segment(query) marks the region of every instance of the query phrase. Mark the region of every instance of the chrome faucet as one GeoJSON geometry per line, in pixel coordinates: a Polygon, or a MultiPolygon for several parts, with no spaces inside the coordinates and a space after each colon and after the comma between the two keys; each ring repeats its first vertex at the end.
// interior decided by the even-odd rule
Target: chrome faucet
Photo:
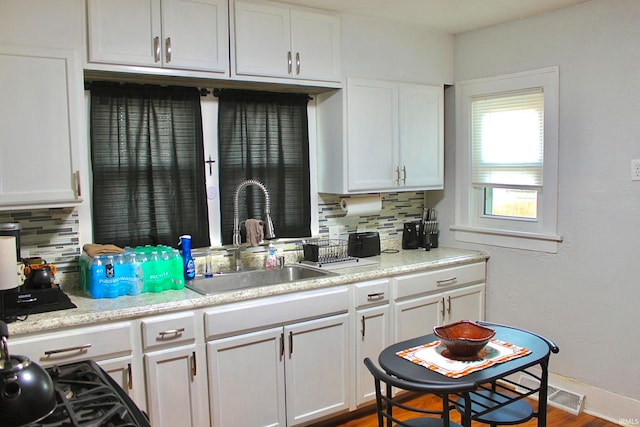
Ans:
{"type": "Polygon", "coordinates": [[[265,204],[264,212],[265,216],[264,222],[265,226],[265,239],[270,240],[276,238],[270,211],[270,196],[268,190],[264,184],[254,179],[248,179],[239,184],[234,193],[234,232],[233,236],[234,254],[233,252],[234,267],[236,271],[242,270],[242,262],[241,257],[242,245],[240,232],[239,209],[239,195],[240,191],[249,186],[253,185],[257,186],[263,191],[265,204]]]}

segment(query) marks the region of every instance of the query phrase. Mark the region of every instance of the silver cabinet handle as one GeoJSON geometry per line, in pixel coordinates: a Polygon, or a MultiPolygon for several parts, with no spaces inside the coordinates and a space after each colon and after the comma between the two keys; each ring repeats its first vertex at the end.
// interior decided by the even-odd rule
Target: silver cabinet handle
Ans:
{"type": "Polygon", "coordinates": [[[285,350],[284,341],[284,333],[281,333],[280,336],[280,356],[281,360],[284,355],[285,350]]]}
{"type": "Polygon", "coordinates": [[[453,277],[445,279],[436,281],[437,286],[440,286],[452,284],[456,282],[457,281],[457,277],[453,277]]]}
{"type": "Polygon", "coordinates": [[[80,198],[82,195],[80,177],[80,173],[79,171],[75,171],[73,175],[75,184],[76,192],[76,198],[80,198]]]}
{"type": "Polygon", "coordinates": [[[445,318],[445,299],[446,298],[442,297],[441,302],[441,315],[443,322],[445,318]]]}
{"type": "Polygon", "coordinates": [[[165,44],[166,54],[166,61],[167,63],[171,62],[171,56],[172,52],[171,47],[171,41],[170,37],[167,37],[166,40],[165,44]]]}
{"type": "Polygon", "coordinates": [[[293,352],[293,335],[292,331],[290,331],[289,336],[289,358],[291,359],[293,352]]]}
{"type": "Polygon", "coordinates": [[[292,72],[292,53],[290,50],[287,55],[288,70],[288,74],[291,74],[292,72]]]}
{"type": "Polygon", "coordinates": [[[179,328],[177,329],[173,329],[159,332],[158,335],[161,339],[165,339],[167,335],[173,335],[177,337],[178,336],[182,334],[185,330],[185,328],[179,328]]]}
{"type": "Polygon", "coordinates": [[[450,317],[451,315],[451,296],[448,296],[447,299],[447,313],[450,317]]]}
{"type": "Polygon", "coordinates": [[[377,293],[368,294],[367,296],[367,300],[370,301],[375,301],[380,300],[384,298],[384,292],[379,292],[377,293]]]}
{"type": "Polygon", "coordinates": [[[406,184],[406,175],[407,177],[406,171],[406,167],[404,166],[402,167],[403,173],[403,184],[406,184]]]}
{"type": "Polygon", "coordinates": [[[128,389],[131,390],[133,389],[133,384],[132,367],[130,362],[127,366],[128,385],[128,389]]]}
{"type": "Polygon", "coordinates": [[[192,353],[191,362],[192,366],[191,373],[192,373],[192,377],[195,378],[197,374],[197,366],[196,355],[195,351],[193,352],[192,353]]]}
{"type": "Polygon", "coordinates": [[[399,187],[400,179],[400,170],[398,165],[395,170],[397,178],[396,179],[397,184],[399,187]]]}
{"type": "Polygon", "coordinates": [[[154,46],[154,60],[156,63],[160,61],[160,52],[161,54],[160,47],[160,40],[159,36],[155,36],[153,40],[154,46]]]}
{"type": "Polygon", "coordinates": [[[361,319],[361,335],[364,340],[365,335],[365,331],[366,319],[364,315],[363,315],[361,319]]]}
{"type": "Polygon", "coordinates": [[[60,349],[50,350],[44,352],[45,356],[49,356],[62,353],[76,352],[80,352],[81,353],[92,347],[92,343],[88,343],[83,345],[72,347],[60,349]]]}
{"type": "Polygon", "coordinates": [[[298,52],[296,52],[296,75],[299,75],[300,73],[300,53],[298,52]]]}

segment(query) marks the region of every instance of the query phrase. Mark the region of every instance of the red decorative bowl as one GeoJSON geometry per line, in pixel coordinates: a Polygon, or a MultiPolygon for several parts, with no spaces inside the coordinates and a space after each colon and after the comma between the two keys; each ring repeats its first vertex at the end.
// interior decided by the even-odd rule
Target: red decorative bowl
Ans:
{"type": "Polygon", "coordinates": [[[452,356],[459,357],[464,357],[475,356],[488,342],[495,334],[495,330],[483,326],[471,321],[465,320],[446,325],[434,327],[434,332],[452,356]]]}

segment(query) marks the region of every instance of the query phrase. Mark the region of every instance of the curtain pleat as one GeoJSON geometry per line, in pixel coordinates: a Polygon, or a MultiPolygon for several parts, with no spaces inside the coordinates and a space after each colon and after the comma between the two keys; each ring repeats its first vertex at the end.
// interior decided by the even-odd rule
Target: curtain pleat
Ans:
{"type": "Polygon", "coordinates": [[[193,247],[210,246],[205,184],[203,137],[199,90],[192,88],[94,82],[91,86],[91,155],[93,174],[93,219],[94,241],[98,243],[112,243],[120,246],[155,245],[163,244],[176,247],[180,234],[191,234],[193,247]]]}
{"type": "MultiPolygon", "coordinates": [[[[247,178],[261,181],[269,190],[271,201],[271,212],[277,237],[307,237],[311,235],[310,222],[311,212],[310,201],[309,150],[307,104],[309,99],[307,95],[231,90],[223,90],[216,93],[219,97],[218,137],[219,159],[219,173],[222,244],[232,244],[233,224],[233,194],[238,185],[247,178]]],[[[239,217],[241,221],[249,218],[264,219],[264,199],[261,189],[250,185],[239,196],[239,217]]]]}

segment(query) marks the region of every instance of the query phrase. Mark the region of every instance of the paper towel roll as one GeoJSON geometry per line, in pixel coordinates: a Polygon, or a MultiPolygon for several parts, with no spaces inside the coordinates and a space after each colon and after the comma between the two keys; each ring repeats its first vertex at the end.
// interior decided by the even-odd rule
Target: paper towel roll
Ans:
{"type": "Polygon", "coordinates": [[[16,263],[16,238],[12,236],[0,236],[0,290],[7,290],[15,288],[18,286],[18,279],[16,263]]]}
{"type": "Polygon", "coordinates": [[[374,195],[370,196],[353,197],[348,199],[341,199],[340,205],[342,209],[348,217],[353,216],[362,216],[379,214],[382,208],[382,201],[380,195],[374,195]]]}

